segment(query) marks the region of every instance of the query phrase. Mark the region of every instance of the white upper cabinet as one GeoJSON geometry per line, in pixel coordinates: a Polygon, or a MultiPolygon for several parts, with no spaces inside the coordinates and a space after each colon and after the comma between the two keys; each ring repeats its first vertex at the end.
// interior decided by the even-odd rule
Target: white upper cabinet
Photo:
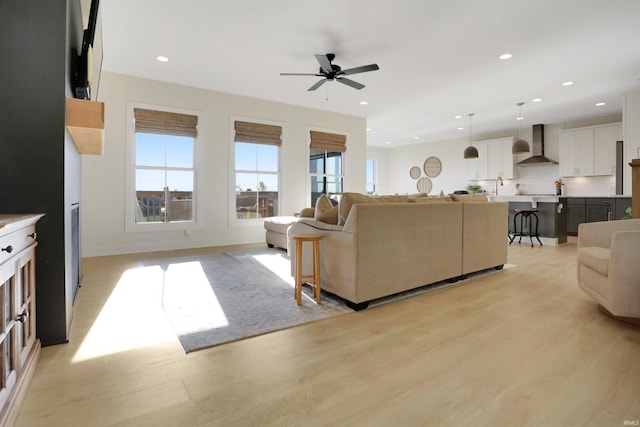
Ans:
{"type": "Polygon", "coordinates": [[[486,179],[487,173],[487,155],[488,151],[486,143],[474,143],[474,145],[478,151],[478,158],[472,159],[466,159],[465,161],[467,165],[467,180],[481,180],[486,179]]]}
{"type": "Polygon", "coordinates": [[[498,177],[505,179],[511,179],[515,178],[514,158],[511,149],[512,149],[513,137],[505,138],[476,142],[473,144],[478,150],[480,156],[476,159],[467,159],[467,180],[494,180],[498,177]]]}
{"type": "Polygon", "coordinates": [[[622,125],[614,125],[612,126],[604,126],[595,128],[594,133],[595,175],[615,175],[616,171],[616,141],[622,140],[622,125]]]}
{"type": "Polygon", "coordinates": [[[506,139],[492,140],[487,143],[488,149],[487,159],[488,163],[487,169],[488,173],[488,179],[495,179],[500,176],[504,179],[511,179],[515,178],[514,158],[512,151],[513,138],[508,138],[506,139]]]}
{"type": "Polygon", "coordinates": [[[561,176],[584,176],[607,175],[615,174],[615,161],[616,141],[622,139],[622,128],[620,124],[575,129],[563,131],[559,134],[559,142],[560,164],[559,171],[561,176]]]}

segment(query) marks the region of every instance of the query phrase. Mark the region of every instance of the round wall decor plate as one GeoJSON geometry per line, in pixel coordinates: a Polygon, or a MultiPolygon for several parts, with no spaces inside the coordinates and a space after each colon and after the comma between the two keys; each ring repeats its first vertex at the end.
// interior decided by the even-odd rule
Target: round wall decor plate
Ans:
{"type": "Polygon", "coordinates": [[[438,176],[441,172],[442,166],[440,159],[432,156],[426,159],[423,166],[424,171],[427,176],[433,178],[438,176]]]}
{"type": "Polygon", "coordinates": [[[417,166],[413,166],[410,170],[410,175],[412,179],[416,179],[420,176],[421,172],[420,168],[417,166]]]}
{"type": "Polygon", "coordinates": [[[426,177],[423,177],[418,180],[417,184],[417,188],[420,193],[424,193],[428,194],[431,191],[432,187],[432,183],[430,179],[426,177]]]}

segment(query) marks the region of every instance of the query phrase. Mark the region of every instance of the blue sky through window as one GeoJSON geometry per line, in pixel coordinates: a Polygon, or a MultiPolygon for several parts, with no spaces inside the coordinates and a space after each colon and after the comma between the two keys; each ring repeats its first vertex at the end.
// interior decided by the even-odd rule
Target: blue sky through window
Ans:
{"type": "Polygon", "coordinates": [[[192,170],[173,170],[164,168],[176,168],[193,169],[194,161],[194,139],[189,137],[142,133],[136,133],[136,191],[162,191],[166,185],[171,191],[193,191],[194,181],[194,175],[192,170]],[[158,169],[145,169],[147,167],[158,169]]]}

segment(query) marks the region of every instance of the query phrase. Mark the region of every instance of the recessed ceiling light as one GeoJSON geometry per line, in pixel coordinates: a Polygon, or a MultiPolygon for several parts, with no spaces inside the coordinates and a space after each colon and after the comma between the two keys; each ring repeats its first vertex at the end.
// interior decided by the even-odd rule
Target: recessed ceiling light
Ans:
{"type": "Polygon", "coordinates": [[[500,54],[499,59],[504,60],[510,59],[512,58],[512,54],[508,53],[505,53],[501,55],[500,54]]]}
{"type": "Polygon", "coordinates": [[[458,127],[457,129],[460,131],[464,130],[464,127],[458,127]]]}
{"type": "Polygon", "coordinates": [[[360,105],[366,105],[369,103],[366,101],[362,101],[361,100],[360,105]]]}
{"type": "Polygon", "coordinates": [[[367,133],[369,131],[371,131],[371,128],[366,128],[367,133]]]}
{"type": "Polygon", "coordinates": [[[604,102],[599,102],[594,105],[599,106],[603,106],[607,104],[604,102]]]}
{"type": "Polygon", "coordinates": [[[391,142],[390,141],[386,141],[385,144],[391,144],[391,142]]]}
{"type": "Polygon", "coordinates": [[[540,102],[543,100],[540,98],[536,98],[531,100],[533,101],[531,102],[540,102]]]}
{"type": "Polygon", "coordinates": [[[520,117],[516,117],[516,120],[524,120],[524,117],[522,116],[518,116],[520,117]]]}
{"type": "Polygon", "coordinates": [[[168,58],[165,56],[158,56],[156,59],[160,62],[168,62],[168,58]]]}
{"type": "Polygon", "coordinates": [[[461,115],[457,115],[453,117],[456,119],[459,119],[463,117],[461,115]]]}
{"type": "Polygon", "coordinates": [[[420,139],[420,137],[418,136],[414,136],[413,139],[416,140],[420,139]]]}
{"type": "Polygon", "coordinates": [[[572,81],[567,81],[561,84],[564,86],[570,86],[574,84],[574,82],[572,81]]]}

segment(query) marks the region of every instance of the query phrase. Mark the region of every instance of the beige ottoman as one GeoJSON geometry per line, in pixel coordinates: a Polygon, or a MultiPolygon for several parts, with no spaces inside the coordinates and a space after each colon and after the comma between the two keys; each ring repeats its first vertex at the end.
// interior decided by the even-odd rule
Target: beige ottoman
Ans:
{"type": "Polygon", "coordinates": [[[275,216],[275,217],[264,218],[265,238],[267,245],[271,248],[275,246],[287,250],[287,230],[290,224],[296,222],[301,218],[293,216],[275,216]]]}

